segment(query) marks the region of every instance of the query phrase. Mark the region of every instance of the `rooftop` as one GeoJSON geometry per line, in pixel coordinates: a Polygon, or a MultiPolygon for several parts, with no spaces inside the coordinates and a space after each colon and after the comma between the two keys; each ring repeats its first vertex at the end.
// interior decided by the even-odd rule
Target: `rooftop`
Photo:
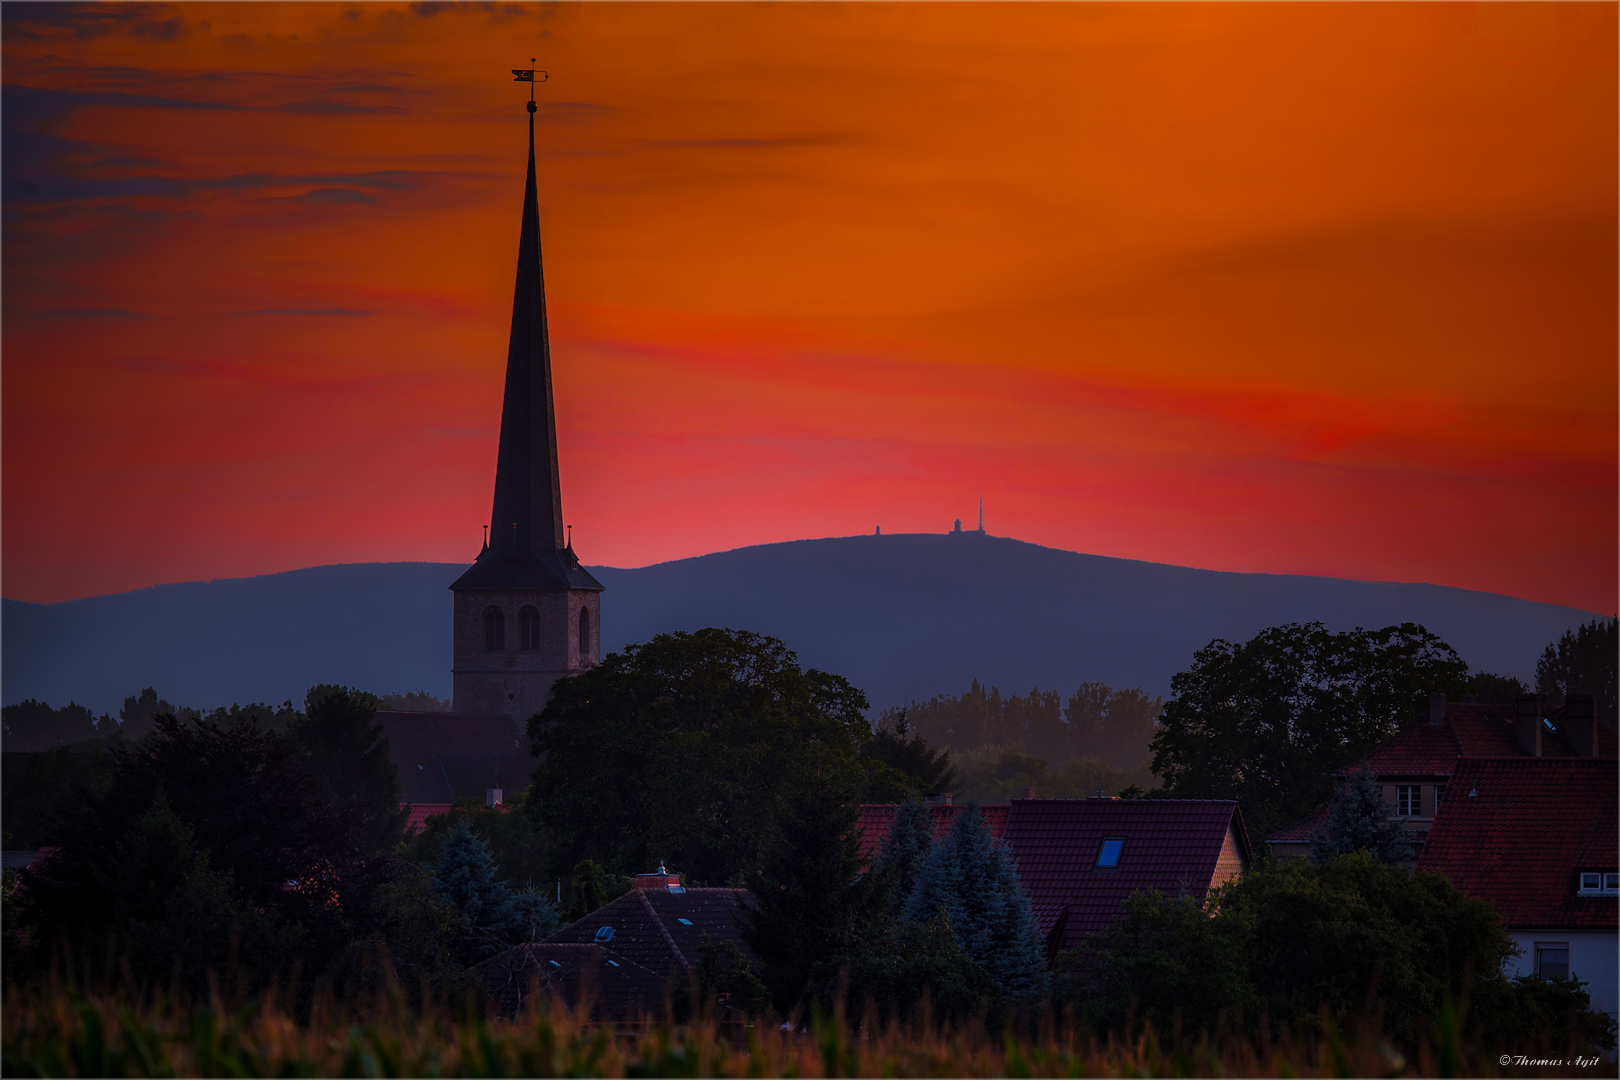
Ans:
{"type": "Polygon", "coordinates": [[[1577,896],[1578,871],[1616,871],[1620,832],[1617,826],[1620,773],[1614,758],[1517,757],[1463,758],[1456,762],[1445,801],[1418,862],[1418,870],[1441,872],[1470,895],[1491,901],[1509,927],[1616,928],[1620,905],[1615,896],[1577,896]]]}
{"type": "Polygon", "coordinates": [[[1036,921],[1050,954],[1079,945],[1088,935],[1105,931],[1119,918],[1125,898],[1138,889],[1156,889],[1169,896],[1188,895],[1202,902],[1213,877],[1230,829],[1244,865],[1250,860],[1249,842],[1234,800],[1094,799],[1013,800],[1002,840],[1010,849],[1036,921]],[[1124,839],[1114,869],[1098,869],[1098,857],[1107,838],[1124,839]]]}

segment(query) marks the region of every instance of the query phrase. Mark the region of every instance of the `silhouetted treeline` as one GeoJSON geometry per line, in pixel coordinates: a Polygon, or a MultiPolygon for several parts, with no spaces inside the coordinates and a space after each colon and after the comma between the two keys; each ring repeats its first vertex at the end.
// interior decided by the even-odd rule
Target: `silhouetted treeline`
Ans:
{"type": "Polygon", "coordinates": [[[1023,752],[1057,764],[1076,758],[1093,757],[1124,769],[1134,768],[1145,759],[1163,702],[1139,689],[1114,689],[1100,682],[1085,682],[1065,700],[1058,692],[1032,689],[1026,694],[1003,696],[997,687],[985,688],[975,679],[967,692],[959,696],[942,695],[906,706],[905,716],[912,729],[934,747],[948,749],[954,756],[988,745],[1020,747],[1023,752]]]}

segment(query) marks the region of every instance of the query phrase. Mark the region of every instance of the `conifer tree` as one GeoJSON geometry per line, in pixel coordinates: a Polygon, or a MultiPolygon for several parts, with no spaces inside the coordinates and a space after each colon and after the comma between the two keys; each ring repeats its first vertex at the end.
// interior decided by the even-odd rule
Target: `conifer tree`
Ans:
{"type": "Polygon", "coordinates": [[[786,1014],[800,1002],[806,986],[818,967],[856,950],[888,921],[891,902],[887,874],[864,872],[858,830],[859,807],[851,787],[834,784],[819,788],[807,786],[788,794],[778,821],[778,836],[759,867],[746,878],[754,903],[738,912],[741,934],[763,963],[762,977],[771,991],[778,1011],[786,1014]]]}
{"type": "Polygon", "coordinates": [[[1331,856],[1365,850],[1381,862],[1393,864],[1411,859],[1413,850],[1410,837],[1400,822],[1391,818],[1392,806],[1384,799],[1382,790],[1370,768],[1364,766],[1351,774],[1344,789],[1330,802],[1328,820],[1311,835],[1312,855],[1316,862],[1325,864],[1331,856]]]}
{"type": "Polygon", "coordinates": [[[977,805],[969,802],[957,816],[949,834],[932,848],[906,906],[906,917],[922,922],[943,911],[963,952],[987,970],[1010,1004],[1029,1003],[1046,993],[1049,987],[1044,951],[1027,901],[1007,847],[995,845],[977,805]]]}
{"type": "Polygon", "coordinates": [[[878,867],[888,873],[894,890],[893,905],[896,915],[902,911],[934,846],[935,832],[932,816],[923,802],[915,801],[900,805],[877,858],[878,867]]]}
{"type": "Polygon", "coordinates": [[[475,962],[527,937],[528,921],[504,882],[496,880],[495,863],[485,842],[462,820],[446,837],[432,881],[433,889],[456,907],[466,920],[469,937],[462,951],[468,962],[475,962]]]}

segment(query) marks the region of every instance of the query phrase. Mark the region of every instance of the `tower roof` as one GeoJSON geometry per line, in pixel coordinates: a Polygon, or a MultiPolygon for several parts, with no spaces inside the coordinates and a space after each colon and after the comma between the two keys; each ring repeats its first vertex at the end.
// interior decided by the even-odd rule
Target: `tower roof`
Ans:
{"type": "Polygon", "coordinates": [[[473,565],[450,587],[454,590],[493,589],[603,589],[582,566],[565,536],[561,504],[555,413],[539,231],[534,132],[534,106],[529,104],[529,150],[492,513],[488,541],[473,565]]]}

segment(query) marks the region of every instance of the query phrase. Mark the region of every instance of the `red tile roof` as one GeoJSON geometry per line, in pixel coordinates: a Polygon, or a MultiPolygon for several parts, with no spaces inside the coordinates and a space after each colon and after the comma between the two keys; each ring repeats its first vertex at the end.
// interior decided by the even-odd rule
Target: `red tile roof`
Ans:
{"type": "MultiPolygon", "coordinates": [[[[861,853],[863,858],[872,859],[892,826],[898,804],[863,804],[858,824],[862,837],[861,853]]],[[[966,804],[953,804],[928,807],[934,823],[936,839],[943,838],[950,830],[958,814],[966,809],[966,804]]],[[[993,842],[999,842],[1008,818],[1009,804],[1001,803],[980,806],[980,812],[990,829],[993,842]]]]}
{"type": "MultiPolygon", "coordinates": [[[[1447,703],[1445,719],[1438,725],[1423,721],[1407,726],[1361,759],[1346,765],[1334,775],[1344,776],[1366,764],[1378,777],[1448,777],[1460,757],[1527,757],[1516,736],[1517,705],[1493,706],[1465,703],[1447,703]]],[[[1542,729],[1542,755],[1549,758],[1568,758],[1576,755],[1556,728],[1564,720],[1562,708],[1546,713],[1546,720],[1554,726],[1542,729]]],[[[1269,837],[1268,842],[1283,843],[1307,841],[1312,830],[1325,818],[1325,806],[1306,819],[1269,837]]],[[[1604,725],[1598,724],[1598,758],[1615,759],[1620,748],[1620,739],[1604,725]]]]}
{"type": "Polygon", "coordinates": [[[1013,800],[1002,840],[1009,847],[1049,954],[1079,945],[1088,935],[1105,931],[1118,919],[1124,900],[1137,889],[1157,889],[1171,897],[1185,893],[1203,901],[1229,828],[1234,827],[1244,863],[1250,858],[1248,840],[1236,802],[1227,800],[1117,799],[1053,800],[1013,800]],[[1104,837],[1123,837],[1125,841],[1117,871],[1094,869],[1104,837]]]}
{"type": "Polygon", "coordinates": [[[1554,757],[1533,758],[1520,755],[1506,758],[1463,758],[1456,763],[1445,800],[1418,863],[1418,869],[1442,872],[1468,894],[1491,901],[1509,927],[1616,927],[1620,904],[1614,897],[1577,897],[1578,870],[1615,870],[1620,837],[1618,802],[1620,774],[1615,759],[1554,757]]]}
{"type": "MultiPolygon", "coordinates": [[[[428,818],[449,812],[456,805],[453,803],[401,803],[400,806],[410,808],[404,829],[405,835],[410,836],[424,828],[428,818]]],[[[501,812],[509,812],[516,807],[516,803],[504,802],[497,807],[501,812]]]]}
{"type": "Polygon", "coordinates": [[[425,825],[427,818],[446,813],[451,809],[453,803],[409,803],[400,805],[409,807],[409,812],[405,826],[405,834],[409,836],[421,830],[425,825]]]}

